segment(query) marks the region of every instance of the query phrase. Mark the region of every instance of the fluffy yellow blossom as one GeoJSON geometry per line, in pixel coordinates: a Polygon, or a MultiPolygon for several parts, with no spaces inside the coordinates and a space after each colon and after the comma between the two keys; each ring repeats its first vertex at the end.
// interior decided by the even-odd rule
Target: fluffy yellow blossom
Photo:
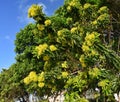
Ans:
{"type": "Polygon", "coordinates": [[[91,56],[92,54],[93,56],[98,54],[96,50],[92,50],[91,52],[91,56]]]}
{"type": "Polygon", "coordinates": [[[106,13],[102,14],[97,18],[98,21],[102,21],[107,20],[109,19],[109,15],[106,13]]]}
{"type": "Polygon", "coordinates": [[[32,71],[30,72],[28,78],[29,76],[30,80],[36,82],[37,80],[37,76],[36,72],[32,71]]]}
{"type": "Polygon", "coordinates": [[[69,5],[74,7],[76,4],[76,2],[72,1],[72,3],[71,1],[69,5]]]}
{"type": "Polygon", "coordinates": [[[67,60],[66,62],[65,60],[62,64],[62,68],[68,68],[67,60]]]}
{"type": "Polygon", "coordinates": [[[87,3],[83,5],[85,6],[82,8],[87,9],[92,5],[88,3],[87,3]]]}
{"type": "Polygon", "coordinates": [[[77,31],[77,27],[73,27],[71,30],[71,33],[75,33],[77,31]]]}
{"type": "Polygon", "coordinates": [[[38,15],[40,10],[43,9],[38,5],[33,4],[28,10],[28,17],[34,17],[38,15]]]}
{"type": "Polygon", "coordinates": [[[65,78],[68,76],[68,72],[62,72],[62,77],[65,78]]]}
{"type": "Polygon", "coordinates": [[[85,60],[85,56],[83,55],[81,55],[79,59],[80,63],[81,63],[82,67],[86,67],[85,60]]]}
{"type": "Polygon", "coordinates": [[[50,50],[52,51],[56,51],[57,49],[58,48],[54,45],[50,45],[50,50]]]}
{"type": "Polygon", "coordinates": [[[56,86],[53,86],[52,89],[53,92],[56,91],[56,86]]]}
{"type": "Polygon", "coordinates": [[[44,76],[46,74],[43,72],[41,72],[40,76],[44,76]]]}
{"type": "Polygon", "coordinates": [[[81,64],[83,68],[87,66],[86,65],[85,62],[82,62],[81,64]]]}
{"type": "Polygon", "coordinates": [[[72,22],[72,18],[68,17],[66,21],[68,24],[72,22]]]}
{"type": "Polygon", "coordinates": [[[88,41],[88,40],[93,41],[95,39],[95,35],[94,32],[90,34],[88,34],[86,35],[85,40],[88,41]]]}
{"type": "Polygon", "coordinates": [[[62,30],[59,30],[57,33],[58,36],[62,36],[62,30]]]}
{"type": "Polygon", "coordinates": [[[37,26],[38,30],[43,31],[45,29],[44,26],[45,25],[39,24],[37,26]]]}
{"type": "Polygon", "coordinates": [[[80,62],[84,62],[85,56],[83,55],[81,55],[79,60],[80,62]]]}
{"type": "Polygon", "coordinates": [[[89,46],[85,45],[82,45],[82,49],[84,52],[88,52],[90,50],[89,46]]]}
{"type": "Polygon", "coordinates": [[[41,82],[45,80],[44,77],[44,72],[41,72],[38,77],[38,81],[41,82]]]}
{"type": "Polygon", "coordinates": [[[29,77],[25,77],[24,80],[23,80],[26,85],[28,85],[31,81],[29,77]]]}
{"type": "Polygon", "coordinates": [[[92,42],[89,40],[86,41],[87,46],[92,46],[92,42]]]}
{"type": "Polygon", "coordinates": [[[94,68],[89,70],[89,72],[88,72],[91,77],[93,78],[97,78],[98,76],[99,74],[100,76],[100,70],[96,67],[94,68]]]}
{"type": "Polygon", "coordinates": [[[45,84],[46,83],[41,82],[37,84],[39,85],[38,86],[41,88],[43,88],[45,84]]]}
{"type": "Polygon", "coordinates": [[[71,6],[68,6],[67,9],[68,12],[72,11],[71,10],[71,6]]]}
{"type": "Polygon", "coordinates": [[[51,20],[47,20],[43,23],[45,23],[45,26],[49,26],[51,24],[51,20]]]}
{"type": "Polygon", "coordinates": [[[43,57],[44,62],[45,61],[47,61],[51,58],[47,55],[43,57]]]}
{"type": "Polygon", "coordinates": [[[108,85],[109,84],[109,80],[105,79],[101,81],[98,83],[98,86],[104,87],[108,85]]]}
{"type": "Polygon", "coordinates": [[[108,10],[107,6],[105,6],[101,7],[98,11],[98,13],[106,13],[108,10]]]}
{"type": "Polygon", "coordinates": [[[44,81],[44,77],[42,76],[38,76],[38,81],[40,82],[44,81]]]}
{"type": "Polygon", "coordinates": [[[35,49],[37,52],[39,57],[47,48],[49,46],[45,43],[46,44],[40,44],[38,47],[37,45],[35,49]]]}
{"type": "Polygon", "coordinates": [[[97,20],[96,20],[92,22],[93,25],[97,25],[98,21],[97,23],[97,20]]]}

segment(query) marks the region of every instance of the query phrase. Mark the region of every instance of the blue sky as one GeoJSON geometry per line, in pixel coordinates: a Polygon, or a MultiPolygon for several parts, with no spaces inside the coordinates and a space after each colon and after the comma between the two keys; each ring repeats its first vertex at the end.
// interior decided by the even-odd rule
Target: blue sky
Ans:
{"type": "Polygon", "coordinates": [[[52,15],[56,9],[60,7],[63,4],[64,0],[1,0],[0,3],[0,72],[2,68],[8,68],[12,65],[11,64],[15,63],[15,54],[14,50],[15,46],[14,45],[14,41],[16,37],[16,33],[20,31],[20,29],[24,28],[27,24],[33,21],[33,20],[28,18],[27,15],[27,11],[29,7],[33,4],[39,4],[43,5],[44,11],[47,15],[52,15]]]}

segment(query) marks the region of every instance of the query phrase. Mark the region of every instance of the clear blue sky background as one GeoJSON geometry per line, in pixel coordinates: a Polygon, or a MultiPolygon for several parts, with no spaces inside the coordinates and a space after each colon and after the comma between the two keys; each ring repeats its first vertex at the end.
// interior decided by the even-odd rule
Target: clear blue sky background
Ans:
{"type": "Polygon", "coordinates": [[[0,70],[1,72],[2,68],[9,68],[14,62],[15,64],[15,54],[14,50],[15,46],[14,45],[14,41],[16,37],[16,33],[20,31],[20,29],[24,28],[27,24],[33,21],[33,20],[28,18],[27,15],[27,11],[29,7],[33,4],[38,4],[43,5],[44,11],[47,15],[52,15],[56,9],[63,5],[64,0],[1,0],[0,3],[0,70]]]}

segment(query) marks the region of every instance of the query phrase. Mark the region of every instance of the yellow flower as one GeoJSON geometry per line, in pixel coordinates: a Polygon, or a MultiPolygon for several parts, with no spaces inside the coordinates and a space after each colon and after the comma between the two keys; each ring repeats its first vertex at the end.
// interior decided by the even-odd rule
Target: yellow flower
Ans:
{"type": "Polygon", "coordinates": [[[62,72],[62,77],[65,78],[68,76],[68,72],[62,72]]]}
{"type": "Polygon", "coordinates": [[[97,78],[98,76],[99,74],[100,76],[100,70],[99,69],[95,67],[95,68],[89,70],[89,75],[93,78],[97,78]]]}
{"type": "Polygon", "coordinates": [[[92,5],[88,3],[87,3],[83,5],[85,6],[82,8],[87,9],[92,5]]]}
{"type": "Polygon", "coordinates": [[[47,61],[51,58],[47,55],[43,57],[44,62],[45,61],[47,61]]]}
{"type": "Polygon", "coordinates": [[[85,56],[83,55],[81,55],[79,60],[80,62],[84,62],[85,56]]]}
{"type": "Polygon", "coordinates": [[[102,21],[107,20],[109,19],[109,15],[106,13],[102,14],[97,18],[98,21],[102,21]]]}
{"type": "Polygon", "coordinates": [[[92,50],[91,53],[93,56],[98,54],[97,53],[95,50],[94,50],[92,50]]]}
{"type": "Polygon", "coordinates": [[[86,43],[88,46],[92,46],[92,42],[89,40],[87,40],[86,43]]]}
{"type": "Polygon", "coordinates": [[[77,31],[77,27],[73,27],[71,30],[71,33],[75,33],[77,31]]]}
{"type": "Polygon", "coordinates": [[[28,17],[34,17],[38,15],[40,10],[43,9],[38,5],[33,4],[28,10],[28,17]]]}
{"type": "Polygon", "coordinates": [[[83,55],[81,55],[79,59],[80,63],[81,63],[82,67],[86,67],[85,60],[85,56],[83,55]]]}
{"type": "Polygon", "coordinates": [[[45,74],[44,72],[40,72],[42,73],[39,75],[43,77],[45,74]]]}
{"type": "Polygon", "coordinates": [[[88,34],[86,35],[85,40],[86,41],[91,40],[89,41],[93,41],[95,39],[95,35],[94,32],[90,34],[88,34]]]}
{"type": "Polygon", "coordinates": [[[47,48],[49,46],[45,43],[46,44],[40,44],[38,47],[37,45],[35,49],[37,52],[39,57],[47,48]]]}
{"type": "Polygon", "coordinates": [[[44,26],[45,25],[39,24],[37,26],[38,30],[43,31],[45,29],[44,26]]]}
{"type": "Polygon", "coordinates": [[[66,62],[65,60],[62,64],[62,68],[68,68],[67,60],[66,62]]]}
{"type": "Polygon", "coordinates": [[[89,46],[85,45],[82,45],[82,49],[84,52],[88,52],[90,50],[89,46]]]}
{"type": "Polygon", "coordinates": [[[56,86],[53,86],[52,89],[53,92],[56,91],[56,86]]]}
{"type": "Polygon", "coordinates": [[[98,11],[98,13],[104,13],[108,11],[108,10],[107,6],[105,6],[101,7],[98,11]]]}
{"type": "Polygon", "coordinates": [[[44,77],[42,76],[38,76],[38,81],[40,82],[44,81],[44,77]]]}
{"type": "Polygon", "coordinates": [[[67,9],[68,12],[72,11],[71,10],[71,6],[68,6],[67,9]]]}
{"type": "Polygon", "coordinates": [[[101,80],[98,84],[98,86],[104,87],[108,85],[109,84],[109,80],[105,79],[103,80],[101,80]]]}
{"type": "Polygon", "coordinates": [[[74,7],[76,4],[76,2],[72,1],[72,3],[71,1],[69,5],[74,7]]]}
{"type": "Polygon", "coordinates": [[[49,87],[47,88],[52,88],[52,85],[50,84],[46,85],[49,87]]]}
{"type": "Polygon", "coordinates": [[[93,25],[97,25],[97,20],[96,20],[92,22],[93,25]]]}
{"type": "Polygon", "coordinates": [[[62,30],[59,30],[57,33],[58,36],[62,36],[62,30]]]}
{"type": "Polygon", "coordinates": [[[49,26],[51,24],[51,20],[47,20],[43,23],[45,23],[45,26],[49,26]]]}
{"type": "Polygon", "coordinates": [[[25,77],[24,80],[23,80],[26,85],[28,85],[31,81],[29,77],[25,77]]]}
{"type": "Polygon", "coordinates": [[[36,82],[37,80],[37,76],[36,72],[32,71],[29,73],[29,76],[30,80],[36,82]]]}
{"type": "Polygon", "coordinates": [[[45,84],[42,82],[41,82],[37,85],[41,88],[43,88],[45,84]]]}
{"type": "Polygon", "coordinates": [[[86,65],[85,62],[81,62],[81,64],[83,68],[87,66],[86,65]]]}
{"type": "Polygon", "coordinates": [[[53,45],[50,45],[50,50],[52,51],[56,51],[57,49],[58,48],[53,45]]]}

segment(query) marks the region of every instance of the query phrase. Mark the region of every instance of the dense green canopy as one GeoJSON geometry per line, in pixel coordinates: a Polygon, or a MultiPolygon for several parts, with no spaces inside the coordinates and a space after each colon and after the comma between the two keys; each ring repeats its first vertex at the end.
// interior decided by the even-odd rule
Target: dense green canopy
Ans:
{"type": "Polygon", "coordinates": [[[27,102],[29,94],[34,94],[38,97],[40,101],[48,100],[49,97],[54,96],[54,102],[60,93],[64,93],[64,102],[94,102],[92,101],[101,102],[115,102],[114,93],[118,93],[120,89],[119,85],[120,81],[119,79],[120,67],[120,59],[119,54],[120,40],[118,26],[119,28],[119,12],[117,12],[117,17],[116,14],[110,7],[114,6],[117,0],[114,2],[113,6],[109,0],[65,0],[63,5],[56,11],[54,15],[49,17],[45,15],[42,11],[42,7],[38,5],[34,4],[29,8],[28,12],[28,16],[34,19],[36,23],[29,24],[16,35],[15,45],[16,59],[16,63],[11,66],[8,70],[3,70],[0,75],[0,102],[11,102],[16,99],[19,100],[22,98],[24,100],[21,102],[27,102]],[[45,100],[44,96],[47,96],[45,100]]]}

